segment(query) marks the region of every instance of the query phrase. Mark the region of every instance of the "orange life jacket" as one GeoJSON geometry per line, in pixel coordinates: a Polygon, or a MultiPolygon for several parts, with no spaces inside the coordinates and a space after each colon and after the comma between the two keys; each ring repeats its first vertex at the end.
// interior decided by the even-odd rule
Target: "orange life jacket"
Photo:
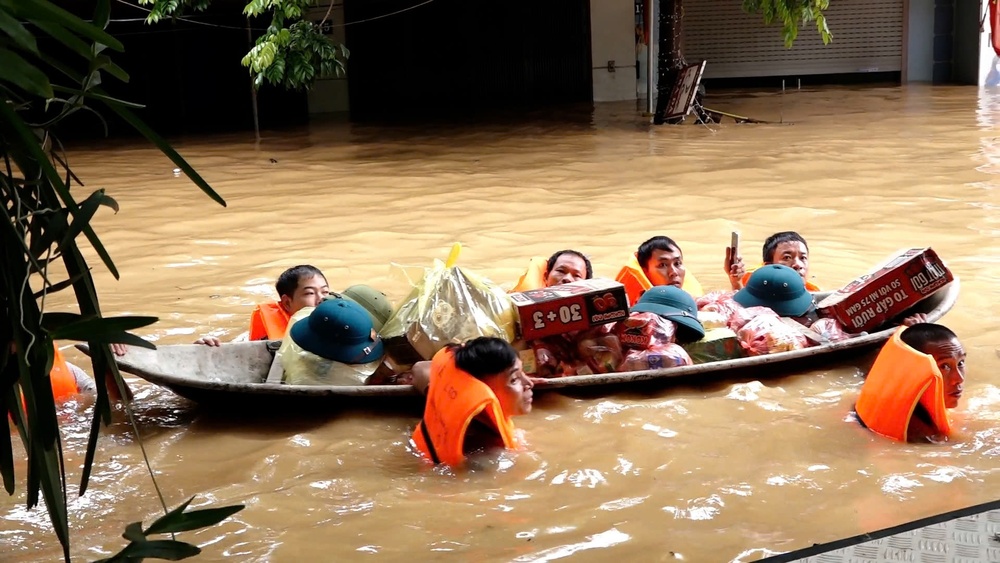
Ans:
{"type": "MultiPolygon", "coordinates": [[[[616,280],[624,285],[630,306],[635,305],[643,292],[653,287],[639,263],[637,258],[634,254],[631,259],[624,265],[616,277],[616,280]]],[[[681,288],[695,298],[702,296],[704,292],[700,283],[691,273],[687,271],[681,288]]]]}
{"type": "Polygon", "coordinates": [[[277,340],[283,338],[290,318],[289,314],[277,301],[256,306],[251,314],[249,339],[253,341],[262,340],[277,340]]]}
{"type": "Polygon", "coordinates": [[[437,352],[432,360],[429,386],[423,418],[412,434],[412,439],[421,455],[437,464],[443,463],[453,467],[460,465],[466,459],[463,449],[466,431],[476,417],[497,431],[507,449],[517,449],[519,445],[514,426],[510,418],[503,413],[499,402],[494,393],[486,384],[458,368],[455,364],[453,352],[447,347],[437,352]]]}
{"type": "MultiPolygon", "coordinates": [[[[53,364],[49,374],[50,382],[54,399],[58,401],[68,399],[80,393],[76,379],[72,372],[69,368],[65,359],[61,352],[58,348],[54,348],[53,364]]],[[[21,395],[22,408],[26,411],[27,407],[24,397],[21,395]]],[[[9,417],[9,421],[13,422],[13,418],[9,417]]]]}
{"type": "Polygon", "coordinates": [[[855,408],[858,416],[867,427],[877,433],[899,441],[906,441],[909,423],[918,404],[922,405],[929,414],[937,431],[945,435],[950,433],[950,422],[947,416],[944,397],[944,380],[933,357],[911,348],[899,338],[905,327],[900,327],[881,350],[861,389],[855,408]]]}
{"type": "MultiPolygon", "coordinates": [[[[756,269],[765,265],[763,263],[758,266],[747,271],[741,279],[741,282],[744,287],[747,285],[751,276],[756,269]]],[[[811,282],[805,280],[805,287],[807,291],[814,292],[818,292],[822,290],[817,286],[811,282]]]]}
{"type": "Polygon", "coordinates": [[[50,380],[54,399],[59,400],[69,398],[79,393],[79,389],[74,374],[69,368],[65,359],[61,352],[58,348],[54,348],[54,356],[53,363],[50,373],[50,380]]]}
{"type": "Polygon", "coordinates": [[[525,273],[521,275],[516,286],[511,291],[511,293],[520,292],[538,289],[545,287],[545,275],[547,267],[547,261],[541,257],[532,257],[530,261],[525,273]]]}

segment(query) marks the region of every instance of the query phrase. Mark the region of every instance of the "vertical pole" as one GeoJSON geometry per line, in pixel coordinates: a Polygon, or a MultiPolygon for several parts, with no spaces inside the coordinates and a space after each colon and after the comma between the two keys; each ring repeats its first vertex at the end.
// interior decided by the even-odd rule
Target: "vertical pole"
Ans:
{"type": "MultiPolygon", "coordinates": [[[[254,79],[252,74],[250,80],[253,117],[256,143],[260,143],[261,139],[260,134],[258,109],[256,88],[254,86],[254,79]]],[[[248,48],[253,49],[253,41],[249,18],[247,18],[247,26],[248,48]]]]}
{"type": "Polygon", "coordinates": [[[644,21],[647,32],[647,61],[646,78],[647,84],[646,113],[652,115],[655,110],[655,97],[656,79],[658,71],[657,67],[658,55],[657,25],[655,17],[657,0],[645,0],[644,8],[645,8],[644,21]]]}

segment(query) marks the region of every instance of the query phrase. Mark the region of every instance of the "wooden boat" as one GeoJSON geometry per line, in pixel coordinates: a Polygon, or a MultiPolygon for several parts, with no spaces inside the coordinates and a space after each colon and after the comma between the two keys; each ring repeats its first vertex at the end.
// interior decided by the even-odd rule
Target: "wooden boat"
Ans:
{"type": "MultiPolygon", "coordinates": [[[[270,408],[286,402],[349,406],[397,406],[403,403],[420,404],[420,394],[410,385],[336,386],[291,385],[266,382],[279,341],[227,343],[219,348],[197,345],[168,345],[152,350],[133,347],[117,360],[120,369],[197,402],[245,408],[248,403],[263,403],[270,408]]],[[[895,328],[890,327],[880,331],[857,336],[850,339],[794,351],[672,368],[631,372],[571,376],[536,380],[535,392],[581,388],[620,388],[685,381],[785,374],[797,369],[808,370],[849,357],[853,359],[878,347],[890,337],[895,328]]],[[[931,323],[937,321],[952,308],[959,294],[960,283],[958,278],[903,314],[925,313],[931,323]]],[[[86,354],[87,345],[77,345],[86,354]]],[[[819,293],[818,300],[828,294],[819,293]]]]}

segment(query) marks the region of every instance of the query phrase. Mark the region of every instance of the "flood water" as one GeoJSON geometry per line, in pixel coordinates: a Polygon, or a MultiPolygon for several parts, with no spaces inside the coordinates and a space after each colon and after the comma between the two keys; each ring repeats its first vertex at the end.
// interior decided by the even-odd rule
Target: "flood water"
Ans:
{"type": "MultiPolygon", "coordinates": [[[[901,247],[932,245],[961,279],[962,297],[943,321],[960,335],[969,353],[969,380],[955,417],[957,434],[947,445],[905,445],[878,438],[851,421],[849,414],[871,357],[792,376],[592,397],[540,396],[533,413],[517,420],[531,441],[529,451],[504,458],[498,471],[453,474],[425,471],[406,446],[416,419],[411,413],[335,413],[306,417],[290,413],[248,412],[237,419],[219,416],[131,376],[142,439],[170,507],[198,494],[195,505],[245,503],[247,508],[220,526],[178,537],[206,545],[201,561],[415,560],[553,561],[557,560],[748,561],[995,499],[1000,489],[999,285],[1000,95],[965,86],[848,89],[715,95],[709,106],[785,124],[653,127],[637,114],[635,103],[601,104],[592,113],[554,112],[508,120],[392,128],[320,123],[300,132],[266,133],[258,148],[251,134],[178,140],[177,147],[230,204],[224,210],[204,196],[153,149],[138,143],[74,149],[69,158],[88,188],[106,187],[122,206],[118,215],[102,212],[96,225],[122,274],[119,282],[94,263],[105,314],[156,314],[162,320],[142,334],[161,344],[186,343],[207,332],[229,340],[245,330],[251,305],[272,298],[274,278],[286,267],[309,262],[323,269],[333,289],[369,282],[398,302],[409,288],[389,263],[421,266],[446,257],[452,242],[464,243],[459,264],[505,284],[515,281],[531,256],[574,247],[591,255],[597,275],[611,276],[641,241],[655,234],[668,234],[682,245],[689,270],[709,289],[727,284],[721,265],[731,229],[742,231],[745,261],[755,264],[762,239],[777,230],[799,230],[810,243],[813,276],[823,289],[836,289],[901,247]]],[[[121,417],[102,437],[88,494],[70,501],[74,555],[86,561],[120,549],[126,523],[155,518],[159,507],[135,439],[121,417]]],[[[0,499],[0,540],[4,561],[56,560],[60,551],[43,510],[24,510],[22,463],[17,495],[0,499]]],[[[91,409],[84,399],[65,406],[64,428],[70,479],[78,483],[91,409]]],[[[67,308],[69,295],[60,295],[49,306],[67,308]]]]}

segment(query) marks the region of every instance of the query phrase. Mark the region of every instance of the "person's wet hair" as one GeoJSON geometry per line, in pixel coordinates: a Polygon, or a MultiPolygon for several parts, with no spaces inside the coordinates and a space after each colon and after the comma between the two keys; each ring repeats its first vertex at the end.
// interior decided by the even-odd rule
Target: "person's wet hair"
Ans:
{"type": "Polygon", "coordinates": [[[943,325],[932,323],[917,323],[905,329],[900,335],[900,339],[906,344],[919,352],[926,353],[926,346],[934,343],[947,342],[953,339],[957,339],[957,335],[952,331],[943,325]]]}
{"type": "Polygon", "coordinates": [[[317,268],[311,265],[298,265],[284,271],[278,278],[275,287],[279,296],[293,296],[302,278],[307,278],[317,276],[325,278],[322,272],[317,268]]]}
{"type": "Polygon", "coordinates": [[[557,261],[562,255],[567,254],[573,255],[579,257],[584,261],[586,269],[586,279],[591,279],[593,275],[592,265],[589,259],[581,252],[567,249],[568,250],[561,250],[555,253],[548,259],[546,269],[546,274],[550,273],[553,269],[557,261]]]}
{"type": "Polygon", "coordinates": [[[645,268],[648,262],[652,257],[654,251],[670,251],[675,248],[678,252],[682,252],[678,244],[670,238],[665,236],[656,236],[649,239],[640,245],[637,252],[637,257],[640,267],[645,268]]]}
{"type": "Polygon", "coordinates": [[[786,231],[773,234],[764,241],[762,254],[764,263],[776,263],[773,256],[779,244],[791,242],[798,242],[803,244],[808,252],[808,245],[805,239],[799,233],[792,231],[786,231]]]}
{"type": "Polygon", "coordinates": [[[507,342],[499,338],[491,337],[479,337],[460,345],[451,345],[455,360],[456,367],[480,380],[488,376],[493,375],[509,369],[517,362],[518,355],[515,349],[507,342]]]}

